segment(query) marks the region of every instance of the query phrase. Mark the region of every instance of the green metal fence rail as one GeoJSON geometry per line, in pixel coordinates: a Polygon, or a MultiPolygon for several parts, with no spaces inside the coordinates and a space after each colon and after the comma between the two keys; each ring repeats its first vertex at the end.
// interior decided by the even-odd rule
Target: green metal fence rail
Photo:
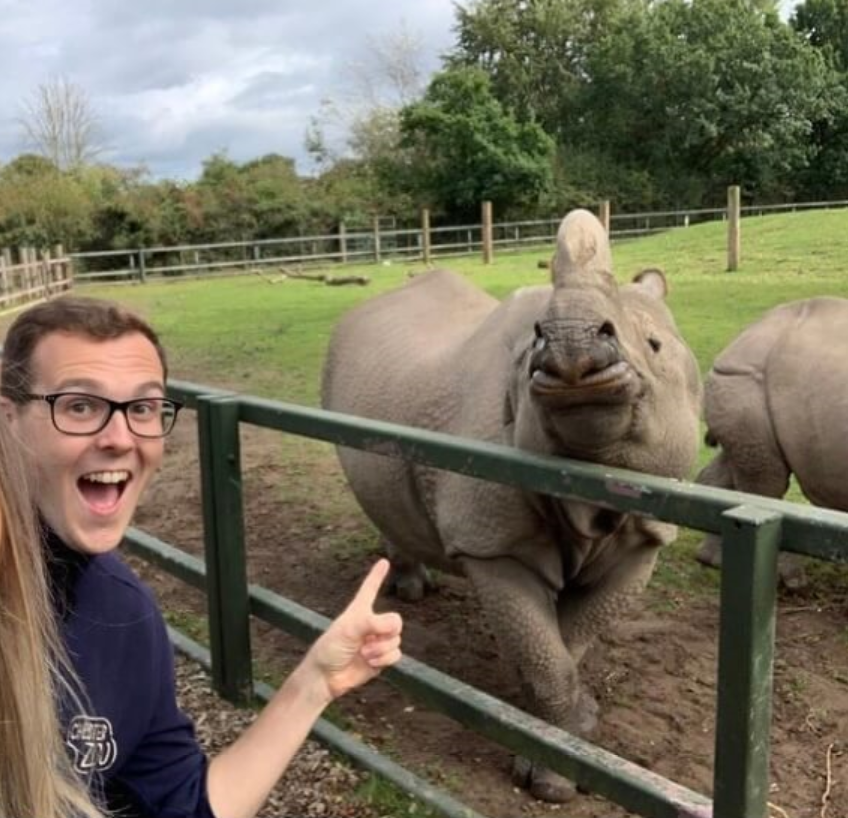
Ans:
{"type": "MultiPolygon", "coordinates": [[[[848,514],[819,509],[612,468],[522,452],[512,448],[226,392],[186,382],[171,381],[168,392],[198,412],[206,563],[135,529],[128,533],[129,548],[191,585],[206,591],[209,609],[210,652],[182,636],[175,637],[178,646],[211,667],[216,690],[236,703],[270,692],[252,681],[248,620],[251,615],[307,641],[325,629],[329,620],[246,580],[238,425],[243,423],[309,437],[565,498],[577,498],[721,535],[725,545],[721,580],[718,679],[713,801],[537,719],[408,657],[383,675],[414,700],[443,713],[512,750],[540,762],[631,811],[654,818],[766,818],[777,559],[781,549],[848,564],[848,514]]],[[[314,733],[356,762],[384,776],[450,818],[470,818],[476,813],[322,720],[314,733]]]]}

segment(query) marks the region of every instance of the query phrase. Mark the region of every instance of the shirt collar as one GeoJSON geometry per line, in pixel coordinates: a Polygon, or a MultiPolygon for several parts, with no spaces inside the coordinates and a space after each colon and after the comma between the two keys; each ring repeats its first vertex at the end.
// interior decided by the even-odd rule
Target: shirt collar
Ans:
{"type": "Polygon", "coordinates": [[[56,610],[62,620],[66,619],[75,606],[75,591],[77,583],[91,561],[91,556],[78,552],[68,547],[54,531],[42,521],[41,530],[45,556],[47,565],[48,581],[56,610]]]}

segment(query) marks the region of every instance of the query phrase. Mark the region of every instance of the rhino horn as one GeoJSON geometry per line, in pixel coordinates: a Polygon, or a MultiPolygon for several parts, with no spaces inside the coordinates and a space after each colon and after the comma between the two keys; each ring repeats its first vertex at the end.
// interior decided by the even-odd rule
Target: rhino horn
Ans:
{"type": "Polygon", "coordinates": [[[610,244],[605,228],[593,214],[583,208],[569,212],[561,223],[557,234],[555,254],[552,263],[552,278],[555,287],[563,286],[578,277],[611,281],[612,263],[610,244]]]}

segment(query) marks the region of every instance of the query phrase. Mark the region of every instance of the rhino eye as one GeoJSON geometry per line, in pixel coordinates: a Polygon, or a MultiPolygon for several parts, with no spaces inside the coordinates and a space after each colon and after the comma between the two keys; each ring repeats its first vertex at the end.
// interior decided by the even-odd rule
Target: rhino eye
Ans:
{"type": "Polygon", "coordinates": [[[654,337],[649,337],[648,340],[649,345],[654,352],[659,352],[662,346],[661,341],[654,337]]]}

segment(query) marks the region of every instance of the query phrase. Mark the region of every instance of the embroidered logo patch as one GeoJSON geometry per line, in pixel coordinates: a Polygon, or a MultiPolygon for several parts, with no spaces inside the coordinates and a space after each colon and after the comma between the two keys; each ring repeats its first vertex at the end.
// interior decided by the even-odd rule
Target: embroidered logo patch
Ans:
{"type": "Polygon", "coordinates": [[[111,767],[117,756],[117,744],[114,737],[112,725],[108,719],[83,715],[73,717],[68,728],[65,743],[73,750],[75,771],[84,775],[105,771],[111,767]]]}

